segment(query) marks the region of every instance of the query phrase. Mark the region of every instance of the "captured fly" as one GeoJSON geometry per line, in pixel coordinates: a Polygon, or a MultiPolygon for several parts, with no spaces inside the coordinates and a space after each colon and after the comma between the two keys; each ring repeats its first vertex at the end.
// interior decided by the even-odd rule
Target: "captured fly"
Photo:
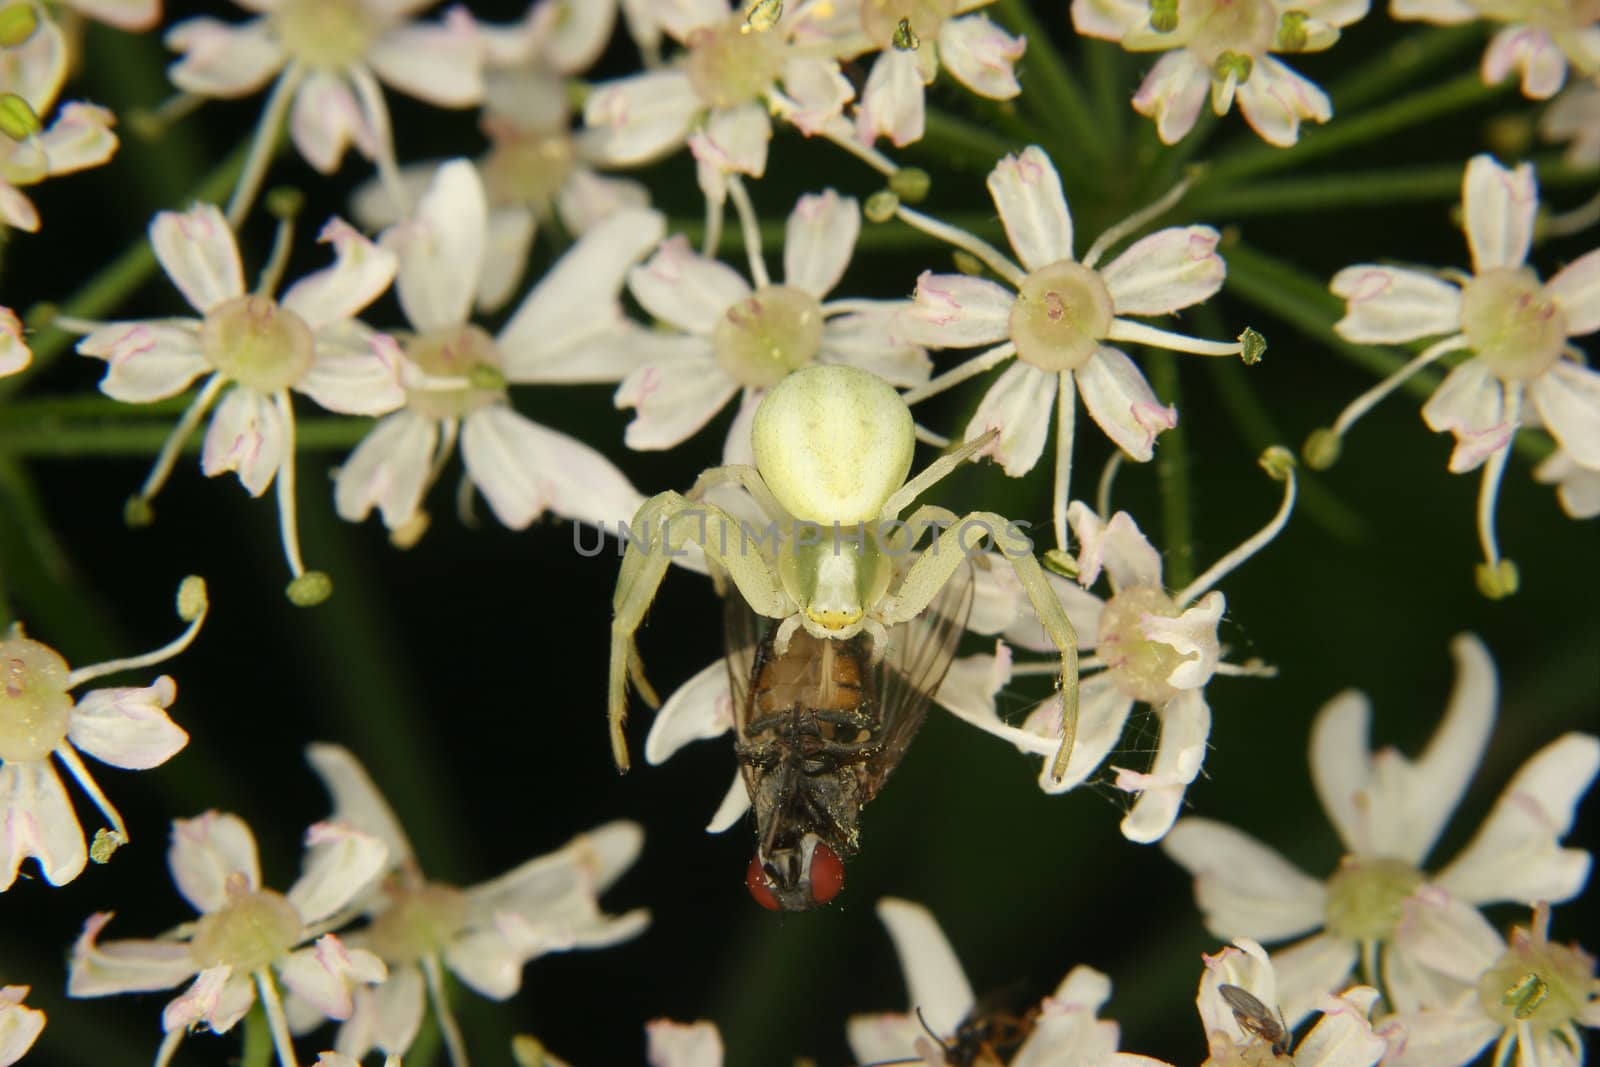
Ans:
{"type": "Polygon", "coordinates": [[[797,628],[782,653],[774,646],[778,622],[757,616],[735,595],[725,601],[725,642],[735,716],[735,750],[755,817],[758,842],[745,879],[754,899],[769,910],[800,911],[828,902],[843,888],[843,859],[858,852],[860,810],[880,792],[924,720],[927,707],[950,666],[973,601],[971,565],[960,568],[922,615],[891,629],[880,656],[866,632],[847,640],[818,639],[797,628]]]}
{"type": "Polygon", "coordinates": [[[1291,1041],[1291,1032],[1279,1015],[1274,1014],[1262,1001],[1253,994],[1241,987],[1229,984],[1218,984],[1218,991],[1231,1009],[1235,1020],[1241,1029],[1247,1033],[1258,1037],[1268,1044],[1274,1057],[1283,1057],[1288,1054],[1291,1041]]]}

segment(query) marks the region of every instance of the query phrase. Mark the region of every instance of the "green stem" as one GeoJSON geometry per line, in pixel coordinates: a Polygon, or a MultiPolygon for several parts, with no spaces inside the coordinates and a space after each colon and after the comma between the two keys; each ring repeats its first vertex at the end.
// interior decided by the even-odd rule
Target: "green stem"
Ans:
{"type": "MultiPolygon", "coordinates": [[[[170,419],[147,417],[141,412],[118,419],[103,419],[79,422],[55,419],[27,421],[8,418],[0,423],[0,453],[14,457],[39,456],[151,456],[158,452],[172,428],[170,419]]],[[[352,417],[315,417],[296,420],[296,451],[328,451],[353,447],[372,427],[371,419],[352,417]]],[[[182,447],[188,454],[200,451],[202,435],[195,434],[182,447]]]]}
{"type": "MultiPolygon", "coordinates": [[[[1027,38],[1027,50],[1020,64],[1019,78],[1025,83],[1031,81],[1034,92],[1024,92],[1022,99],[1041,120],[1053,129],[1061,141],[1077,150],[1056,162],[1059,167],[1076,160],[1086,164],[1105,157],[1106,147],[1100,136],[1100,128],[1084,94],[1069,72],[1046,27],[1036,19],[1024,0],[999,0],[994,9],[1001,23],[1027,38]]],[[[1059,9],[1063,20],[1067,15],[1064,6],[1059,9]]]]}
{"type": "Polygon", "coordinates": [[[1020,145],[1009,138],[994,133],[989,127],[930,107],[926,115],[926,129],[924,137],[916,146],[918,153],[946,165],[987,172],[1004,156],[1015,151],[1020,145]]]}
{"type": "Polygon", "coordinates": [[[1470,22],[1456,26],[1446,27],[1428,27],[1380,51],[1369,60],[1350,69],[1329,86],[1329,94],[1335,104],[1335,114],[1351,111],[1394,95],[1402,87],[1424,78],[1435,68],[1443,65],[1466,47],[1482,41],[1484,34],[1482,23],[1470,22]]]}
{"type": "Polygon", "coordinates": [[[1079,49],[1087,66],[1094,107],[1100,129],[1105,132],[1109,142],[1109,153],[1113,159],[1121,156],[1132,115],[1144,120],[1132,111],[1130,101],[1138,81],[1130,82],[1129,54],[1114,42],[1084,39],[1079,49]]]}
{"type": "Polygon", "coordinates": [[[264,1010],[258,1001],[247,1014],[244,1021],[242,1047],[238,1067],[270,1067],[274,1053],[273,1041],[264,1010]]]}
{"type": "MultiPolygon", "coordinates": [[[[1170,589],[1181,589],[1190,584],[1194,576],[1194,538],[1187,445],[1184,424],[1180,423],[1161,435],[1156,449],[1155,464],[1161,502],[1165,549],[1163,583],[1170,589]]],[[[1176,355],[1164,349],[1146,349],[1144,361],[1154,390],[1162,403],[1182,409],[1176,355]]]]}

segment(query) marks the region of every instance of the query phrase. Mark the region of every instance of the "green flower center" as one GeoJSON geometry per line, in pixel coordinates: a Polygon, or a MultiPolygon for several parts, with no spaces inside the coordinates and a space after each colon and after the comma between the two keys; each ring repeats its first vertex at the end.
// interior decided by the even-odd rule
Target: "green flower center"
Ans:
{"type": "Polygon", "coordinates": [[[1335,936],[1356,941],[1383,941],[1391,936],[1402,915],[1404,902],[1424,880],[1423,874],[1410,865],[1395,859],[1362,859],[1347,855],[1328,883],[1326,928],[1335,936]]]}
{"type": "Polygon", "coordinates": [[[1518,929],[1507,952],[1479,979],[1478,995],[1487,1015],[1506,1028],[1526,1021],[1538,1036],[1579,1023],[1583,1010],[1597,991],[1593,959],[1574,946],[1564,946],[1538,940],[1518,929]]]}
{"type": "Polygon", "coordinates": [[[315,352],[314,338],[304,320],[266,296],[246,295],[223,302],[207,313],[201,331],[201,343],[204,356],[215,368],[234,381],[264,393],[274,393],[287,388],[300,380],[310,368],[315,352]]]}
{"type": "Polygon", "coordinates": [[[501,371],[502,359],[494,340],[487,332],[471,324],[462,324],[417,335],[405,348],[405,355],[429,377],[429,383],[407,389],[408,405],[420,415],[437,419],[462,417],[504,399],[506,395],[506,385],[501,371]]]}
{"type": "Polygon", "coordinates": [[[553,200],[572,172],[575,161],[575,147],[572,137],[564,130],[539,132],[516,129],[494,130],[489,153],[480,166],[489,202],[496,205],[520,204],[529,206],[541,215],[548,215],[553,200]]]}
{"type": "Polygon", "coordinates": [[[1462,330],[1474,351],[1503,381],[1519,381],[1535,378],[1549,370],[1558,361],[1566,336],[1565,318],[1536,276],[1529,268],[1495,268],[1469,281],[1462,292],[1462,330]]]}
{"type": "Polygon", "coordinates": [[[313,68],[343,70],[356,65],[366,54],[379,28],[360,0],[289,0],[273,17],[273,24],[285,49],[293,59],[313,68]]]}
{"type": "Polygon", "coordinates": [[[1118,591],[1102,609],[1096,648],[1122,691],[1136,700],[1157,704],[1166,702],[1177,692],[1166,680],[1186,658],[1169,644],[1148,639],[1143,633],[1141,620],[1146,614],[1177,618],[1182,610],[1163,590],[1154,586],[1137,586],[1118,591]]]}
{"type": "Polygon", "coordinates": [[[761,288],[732,305],[717,322],[711,339],[720,365],[741,384],[757,389],[772,387],[793,371],[810,363],[820,347],[824,316],[819,301],[808,293],[790,286],[778,285],[761,288]]]}
{"type": "Polygon", "coordinates": [[[1063,260],[1040,268],[1026,277],[1009,315],[1010,334],[1020,358],[1042,370],[1053,372],[1080,369],[1094,354],[1110,330],[1113,317],[1112,299],[1099,274],[1074,262],[1063,260]]]}
{"type": "Polygon", "coordinates": [[[0,640],[0,761],[44,760],[66,737],[73,702],[67,691],[70,672],[67,664],[55,651],[40,643],[22,636],[0,640]]]}
{"type": "Polygon", "coordinates": [[[862,25],[867,36],[879,49],[893,48],[903,19],[910,32],[910,40],[932,40],[938,34],[945,22],[954,15],[957,7],[957,0],[864,0],[861,6],[862,25]]]}
{"type": "Polygon", "coordinates": [[[467,924],[467,898],[464,892],[454,887],[437,883],[428,883],[417,889],[396,890],[392,895],[390,906],[374,920],[369,930],[371,948],[382,958],[392,963],[409,963],[440,952],[467,924]]]}
{"type": "Polygon", "coordinates": [[[191,940],[191,952],[197,966],[203,969],[228,964],[238,973],[254,972],[287,955],[302,938],[303,925],[297,910],[283,895],[267,889],[231,894],[224,907],[199,918],[191,940]]]}
{"type": "Polygon", "coordinates": [[[786,54],[785,40],[779,32],[747,30],[742,14],[718,26],[698,28],[688,39],[687,74],[694,89],[707,106],[714,109],[732,108],[759,98],[778,79],[786,54]]]}
{"type": "Polygon", "coordinates": [[[1221,77],[1228,71],[1217,67],[1218,58],[1230,54],[1246,63],[1231,62],[1227,67],[1239,73],[1240,82],[1248,79],[1250,57],[1263,55],[1275,46],[1279,28],[1279,16],[1270,0],[1180,0],[1177,29],[1188,49],[1221,77]]]}

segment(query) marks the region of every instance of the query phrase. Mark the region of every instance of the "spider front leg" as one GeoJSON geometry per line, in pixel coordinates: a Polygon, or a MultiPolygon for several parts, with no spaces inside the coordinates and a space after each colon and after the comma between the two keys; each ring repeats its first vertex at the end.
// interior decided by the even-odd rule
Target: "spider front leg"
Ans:
{"type": "Polygon", "coordinates": [[[729,573],[743,598],[757,614],[780,619],[795,612],[794,603],[783,590],[780,577],[756,548],[757,544],[737,522],[714,504],[690,500],[681,494],[669,491],[648,499],[640,508],[624,539],[627,543],[615,590],[608,686],[608,720],[614,759],[620,771],[626,772],[630,765],[624,732],[628,680],[632,680],[652,706],[659,702],[645,678],[634,637],[674,556],[688,543],[698,544],[709,560],[729,573]]]}
{"type": "Polygon", "coordinates": [[[1003,556],[1010,561],[1045,630],[1060,653],[1063,706],[1063,734],[1050,771],[1057,782],[1064,776],[1076,736],[1078,713],[1078,643],[1075,629],[1033,554],[1033,543],[1014,523],[995,513],[974,511],[960,518],[941,508],[925,506],[915,510],[910,521],[936,522],[947,527],[910,567],[895,594],[888,599],[881,615],[885,626],[911,620],[925,609],[985,534],[990,535],[1003,556]]]}

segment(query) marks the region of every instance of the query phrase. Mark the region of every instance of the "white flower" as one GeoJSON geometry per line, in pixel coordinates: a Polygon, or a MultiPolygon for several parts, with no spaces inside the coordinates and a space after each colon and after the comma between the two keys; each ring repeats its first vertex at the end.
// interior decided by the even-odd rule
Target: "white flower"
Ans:
{"type": "Polygon", "coordinates": [[[1600,982],[1595,975],[1595,959],[1576,945],[1555,945],[1548,940],[1549,906],[1537,905],[1530,927],[1513,927],[1509,946],[1477,910],[1443,894],[1421,895],[1408,902],[1406,919],[1397,936],[1402,944],[1436,974],[1452,984],[1454,997],[1448,1004],[1399,1014],[1382,1028],[1395,1047],[1385,1063],[1394,1067],[1465,1067],[1493,1042],[1496,1063],[1504,1063],[1515,1044],[1517,1067],[1577,1067],[1583,1063],[1585,1041],[1578,1028],[1600,1028],[1600,982]]]}
{"type": "Polygon", "coordinates": [[[1371,708],[1362,693],[1348,690],[1323,707],[1314,722],[1310,749],[1311,779],[1347,853],[1326,883],[1309,877],[1263,843],[1227,825],[1197,817],[1179,820],[1162,847],[1194,876],[1197,901],[1212,934],[1274,942],[1321,931],[1274,955],[1285,1013],[1294,1024],[1327,992],[1343,987],[1360,956],[1368,982],[1381,977],[1388,1001],[1400,1013],[1440,1005],[1438,988],[1405,938],[1397,938],[1418,903],[1452,898],[1467,905],[1571,899],[1584,887],[1591,861],[1587,852],[1559,847],[1570,827],[1575,805],[1600,768],[1600,741],[1583,734],[1567,734],[1535,754],[1514,776],[1473,840],[1445,868],[1430,876],[1421,868],[1483,756],[1495,715],[1496,681],[1489,655],[1475,638],[1463,635],[1453,642],[1458,679],[1444,718],[1423,753],[1414,763],[1390,747],[1372,755],[1366,747],[1371,708]]]}
{"type": "Polygon", "coordinates": [[[1563,509],[1570,517],[1577,519],[1593,518],[1600,514],[1600,468],[1586,467],[1576,462],[1570,454],[1557,449],[1534,470],[1535,479],[1542,483],[1556,485],[1558,498],[1563,509]]]}
{"type": "Polygon", "coordinates": [[[341,467],[335,482],[336,509],[343,519],[360,522],[376,506],[389,528],[405,534],[419,525],[421,500],[459,440],[467,473],[505,526],[524,529],[546,510],[594,524],[633,514],[643,498],[613,464],[591,446],[523,418],[509,403],[507,382],[549,383],[617,380],[638,362],[641,331],[626,320],[617,299],[624,272],[658,239],[664,224],[658,213],[637,208],[618,213],[586,234],[531,292],[495,338],[469,321],[489,233],[489,215],[482,185],[471,163],[458,159],[440,168],[413,217],[385,231],[380,242],[399,262],[396,286],[401,305],[415,330],[403,349],[404,409],[380,421],[341,467]]]}
{"type": "Polygon", "coordinates": [[[346,947],[335,935],[321,931],[384,870],[388,849],[380,839],[338,823],[318,823],[307,831],[303,874],[285,895],[262,887],[255,841],[247,825],[235,815],[211,811],[194,818],[174,820],[168,862],[179,892],[200,914],[200,919],[156,940],[97,941],[112,915],[106,911],[90,917],[72,952],[67,994],[80,998],[169,989],[196,975],[190,988],[169,1003],[163,1013],[164,1038],[155,1063],[165,1067],[185,1033],[202,1025],[219,1034],[231,1029],[249,1010],[259,993],[273,1028],[282,1067],[293,1067],[277,981],[333,1018],[348,1018],[354,1009],[353,990],[361,985],[382,982],[387,974],[382,959],[364,950],[346,947]]]}
{"type": "Polygon", "coordinates": [[[1173,145],[1191,131],[1208,94],[1215,114],[1226,115],[1236,96],[1244,118],[1267,143],[1282,147],[1296,143],[1301,119],[1325,123],[1332,117],[1331,103],[1323,91],[1272,54],[1314,52],[1330,48],[1340,37],[1340,29],[1366,16],[1369,0],[1168,0],[1147,3],[1142,0],[1073,0],[1071,11],[1075,29],[1086,36],[1116,41],[1131,52],[1165,52],[1151,69],[1133,99],[1134,110],[1155,120],[1160,139],[1173,145]]]}
{"type": "MultiPolygon", "coordinates": [[[[612,822],[577,837],[556,852],[537,857],[488,882],[464,889],[425,878],[398,820],[362,766],[345,748],[315,743],[306,754],[334,801],[333,819],[368,832],[387,846],[386,878],[350,903],[372,920],[368,926],[346,937],[349,944],[371,950],[388,964],[389,978],[382,986],[356,992],[353,1012],[346,1014],[335,1045],[339,1052],[361,1060],[374,1046],[390,1054],[404,1054],[416,1036],[424,1011],[424,989],[440,1021],[454,1063],[463,1064],[459,1034],[442,986],[442,968],[448,968],[478,994],[504,1001],[519,991],[523,966],[547,952],[609,946],[636,937],[650,921],[643,908],[615,917],[600,911],[598,897],[635,862],[644,842],[641,828],[632,822],[612,822]]],[[[311,1029],[326,1013],[320,1004],[300,1005],[290,1002],[299,1029],[311,1029]]]]}
{"type": "Polygon", "coordinates": [[[1492,0],[1391,0],[1391,16],[1403,20],[1419,20],[1440,25],[1457,24],[1479,18],[1505,24],[1492,38],[1481,63],[1484,84],[1498,84],[1514,71],[1519,72],[1522,94],[1532,99],[1547,99],[1560,90],[1566,79],[1569,64],[1585,77],[1600,74],[1600,10],[1586,0],[1558,0],[1537,4],[1508,4],[1492,0]]]}
{"type": "Polygon", "coordinates": [[[0,988],[0,1067],[8,1067],[21,1059],[33,1045],[45,1025],[46,1017],[44,1012],[24,1006],[23,1001],[30,992],[29,986],[10,985],[0,988]]]}
{"type": "Polygon", "coordinates": [[[30,232],[38,232],[41,220],[33,203],[20,187],[37,184],[47,178],[107,163],[119,144],[111,129],[115,117],[105,108],[78,102],[63,104],[54,122],[45,128],[41,120],[53,110],[67,72],[70,56],[67,41],[58,26],[38,6],[33,6],[37,27],[25,41],[0,53],[0,93],[11,94],[27,107],[30,129],[27,137],[10,128],[0,134],[0,222],[30,232]]]}
{"type": "Polygon", "coordinates": [[[1508,171],[1484,154],[1469,161],[1462,186],[1465,226],[1474,266],[1473,275],[1435,273],[1369,263],[1343,269],[1330,282],[1333,292],[1347,301],[1347,315],[1334,327],[1342,337],[1356,342],[1396,344],[1445,334],[1397,372],[1348,405],[1330,431],[1319,431],[1308,444],[1308,458],[1320,467],[1332,462],[1341,436],[1363,414],[1412,374],[1449,353],[1468,349],[1473,355],[1453,368],[1421,409],[1429,428],[1456,436],[1448,469],[1458,473],[1484,467],[1478,521],[1485,562],[1479,571],[1480,587],[1494,597],[1515,591],[1514,573],[1500,556],[1495,531],[1495,500],[1514,433],[1521,425],[1543,425],[1579,466],[1600,467],[1600,375],[1588,367],[1569,339],[1600,331],[1600,248],[1571,262],[1544,284],[1526,263],[1538,207],[1538,190],[1531,165],[1508,171]]]}
{"type": "Polygon", "coordinates": [[[672,448],[700,429],[737,394],[742,402],[725,444],[725,462],[753,462],[749,426],[764,392],[791,372],[813,362],[844,363],[867,369],[895,386],[925,383],[930,366],[925,351],[901,337],[892,315],[904,302],[825,299],[846,271],[859,233],[861,217],[857,201],[830,190],[800,197],[785,226],[784,282],[770,282],[758,245],[749,245],[752,285],[730,267],[692,251],[681,235],[667,239],[648,262],[629,271],[629,290],[647,312],[677,332],[655,331],[639,339],[646,361],[622,381],[614,402],[638,412],[625,433],[628,447],[644,450],[672,448]]]}
{"type": "Polygon", "coordinates": [[[1572,84],[1550,104],[1540,119],[1539,132],[1544,140],[1554,143],[1568,142],[1563,162],[1575,168],[1600,166],[1600,74],[1593,78],[1572,84]]]}
{"type": "Polygon", "coordinates": [[[64,6],[71,8],[86,16],[127,31],[143,31],[153,28],[161,19],[161,0],[63,0],[64,6]]]}
{"type": "Polygon", "coordinates": [[[32,358],[31,350],[24,339],[22,324],[12,308],[0,306],[0,377],[6,377],[20,372],[30,365],[32,358]]]}
{"type": "Polygon", "coordinates": [[[279,302],[264,292],[247,292],[234,233],[215,205],[197,204],[186,213],[160,212],[150,224],[150,239],[166,274],[202,318],[176,318],[94,324],[76,350],[108,362],[100,391],[126,403],[146,403],[178,395],[203,375],[206,380],[164,447],[136,502],[146,507],[165,479],[184,440],[215,403],[200,459],[207,477],[234,470],[250,495],[259,496],[276,480],[285,554],[297,584],[309,578],[300,559],[294,507],[294,420],[290,391],[304,392],[324,408],[346,414],[378,415],[399,407],[406,399],[397,377],[398,350],[394,340],[363,325],[353,317],[387,289],[397,270],[394,254],[375,245],[336,217],[325,225],[318,240],[334,245],[336,263],[293,284],[279,302]]]}
{"type": "Polygon", "coordinates": [[[79,750],[117,768],[144,770],[163,764],[185,746],[189,737],[165,712],[177,695],[174,679],[161,675],[151,686],[95,689],[75,700],[69,691],[97,677],[145,668],[174,657],[191,643],[208,613],[204,582],[190,577],[179,589],[178,612],[188,625],[180,636],[162,648],[141,656],[72,669],[54,649],[24,635],[19,624],[0,639],[0,892],[11,888],[23,860],[33,856],[48,883],[59,886],[79,876],[89,857],[81,827],[51,760],[52,755],[68,770],[112,825],[96,836],[94,858],[104,863],[115,848],[129,841],[127,828],[78,755],[79,750]]]}
{"type": "Polygon", "coordinates": [[[1077,398],[1080,393],[1090,415],[1124,453],[1141,462],[1152,458],[1156,434],[1176,424],[1177,411],[1161,403],[1134,362],[1111,342],[1143,344],[1206,355],[1237,355],[1242,345],[1196,340],[1120,317],[1166,315],[1208,299],[1221,288],[1226,266],[1214,250],[1220,235],[1208,226],[1171,227],[1140,239],[1104,268],[1095,269],[1102,255],[1152,213],[1143,212],[1100,237],[1080,261],[1074,258],[1074,227],[1055,167],[1041,148],[1032,147],[1000,161],[988,178],[988,187],[1021,267],[978,239],[901,207],[902,220],[975,253],[1009,284],[1005,285],[974,276],[922,273],[912,306],[896,317],[895,330],[905,340],[943,349],[994,346],[907,394],[912,403],[1016,357],[988,390],[964,435],[969,441],[997,427],[1001,433],[989,451],[1012,477],[1022,476],[1037,464],[1053,421],[1057,424],[1055,523],[1059,547],[1065,549],[1065,520],[1077,398]]]}
{"type": "Polygon", "coordinates": [[[706,1021],[685,1024],[662,1018],[646,1023],[647,1047],[647,1062],[650,1067],[723,1067],[724,1052],[720,1034],[714,1024],[706,1021]]]}

